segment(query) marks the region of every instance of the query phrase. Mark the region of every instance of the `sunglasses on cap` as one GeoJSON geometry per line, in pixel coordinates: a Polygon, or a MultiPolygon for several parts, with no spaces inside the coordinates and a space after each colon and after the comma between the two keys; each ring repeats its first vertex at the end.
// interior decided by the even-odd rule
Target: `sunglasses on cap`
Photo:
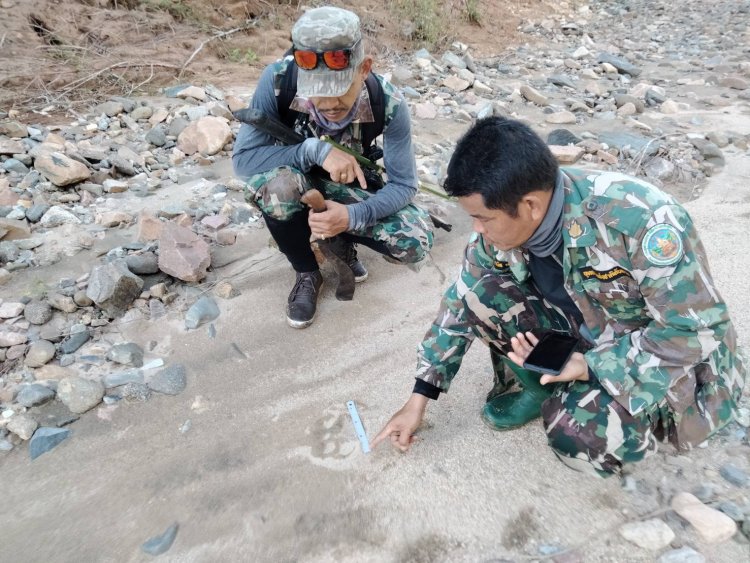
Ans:
{"type": "Polygon", "coordinates": [[[310,50],[294,48],[293,53],[295,62],[300,69],[305,70],[312,70],[318,67],[321,61],[331,70],[338,71],[349,68],[354,52],[361,40],[357,40],[351,47],[344,49],[339,49],[320,52],[310,50]]]}

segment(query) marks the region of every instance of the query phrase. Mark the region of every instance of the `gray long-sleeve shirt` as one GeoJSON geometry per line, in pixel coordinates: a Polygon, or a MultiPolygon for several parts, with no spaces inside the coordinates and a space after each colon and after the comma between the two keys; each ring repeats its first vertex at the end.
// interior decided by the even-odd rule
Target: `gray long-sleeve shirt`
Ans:
{"type": "MultiPolygon", "coordinates": [[[[417,190],[418,182],[410,129],[410,118],[407,104],[403,101],[396,110],[390,122],[385,128],[383,135],[384,165],[388,173],[388,180],[384,187],[365,201],[347,205],[349,217],[349,230],[360,230],[376,224],[379,219],[395,213],[411,201],[417,190]]],[[[273,137],[247,124],[243,124],[237,136],[233,153],[233,163],[235,174],[242,179],[282,166],[290,166],[307,173],[315,164],[321,166],[332,149],[331,145],[315,138],[306,139],[302,144],[288,146],[277,146],[273,137]]],[[[250,106],[280,119],[274,88],[274,65],[269,65],[262,74],[250,106]]]]}

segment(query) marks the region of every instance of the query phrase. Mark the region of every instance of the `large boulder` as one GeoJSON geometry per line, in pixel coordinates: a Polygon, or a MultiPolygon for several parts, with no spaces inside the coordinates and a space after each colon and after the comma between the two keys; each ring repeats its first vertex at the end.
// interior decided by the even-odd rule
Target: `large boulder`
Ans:
{"type": "Polygon", "coordinates": [[[88,168],[84,164],[72,159],[60,152],[43,152],[36,157],[34,164],[35,169],[41,173],[50,181],[57,186],[65,186],[76,183],[89,178],[91,174],[88,168]]]}
{"type": "Polygon", "coordinates": [[[178,148],[187,155],[198,153],[205,155],[213,155],[217,153],[228,143],[232,140],[232,133],[225,120],[217,117],[206,116],[189,125],[179,134],[178,141],[178,148]]]}

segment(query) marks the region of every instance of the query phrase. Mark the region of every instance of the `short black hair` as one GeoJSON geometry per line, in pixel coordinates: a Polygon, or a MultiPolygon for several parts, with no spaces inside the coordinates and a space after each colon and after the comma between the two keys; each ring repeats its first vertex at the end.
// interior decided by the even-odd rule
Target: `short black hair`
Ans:
{"type": "Polygon", "coordinates": [[[537,190],[550,191],[555,185],[559,165],[545,142],[528,126],[516,120],[495,116],[480,120],[464,134],[458,143],[449,163],[444,188],[449,195],[459,197],[481,194],[486,208],[502,210],[512,216],[516,216],[519,202],[527,193],[537,190]]]}

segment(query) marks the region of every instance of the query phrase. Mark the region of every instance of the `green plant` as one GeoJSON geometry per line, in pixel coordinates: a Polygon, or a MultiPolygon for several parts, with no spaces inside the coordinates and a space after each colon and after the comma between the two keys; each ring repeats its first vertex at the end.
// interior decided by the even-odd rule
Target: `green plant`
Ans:
{"type": "Polygon", "coordinates": [[[243,51],[242,49],[234,48],[227,52],[226,58],[232,62],[237,63],[244,63],[249,65],[258,62],[259,58],[258,54],[249,48],[243,51]]]}
{"type": "Polygon", "coordinates": [[[465,0],[465,15],[468,21],[473,24],[481,25],[481,15],[479,11],[479,0],[465,0]]]}
{"type": "Polygon", "coordinates": [[[448,18],[439,0],[397,0],[396,7],[400,17],[409,20],[414,26],[412,37],[416,40],[424,43],[430,46],[434,46],[447,35],[448,23],[448,18]]]}
{"type": "Polygon", "coordinates": [[[175,20],[179,21],[198,20],[197,16],[194,10],[190,5],[185,3],[181,0],[141,0],[140,3],[147,11],[161,11],[169,13],[175,20]]]}

